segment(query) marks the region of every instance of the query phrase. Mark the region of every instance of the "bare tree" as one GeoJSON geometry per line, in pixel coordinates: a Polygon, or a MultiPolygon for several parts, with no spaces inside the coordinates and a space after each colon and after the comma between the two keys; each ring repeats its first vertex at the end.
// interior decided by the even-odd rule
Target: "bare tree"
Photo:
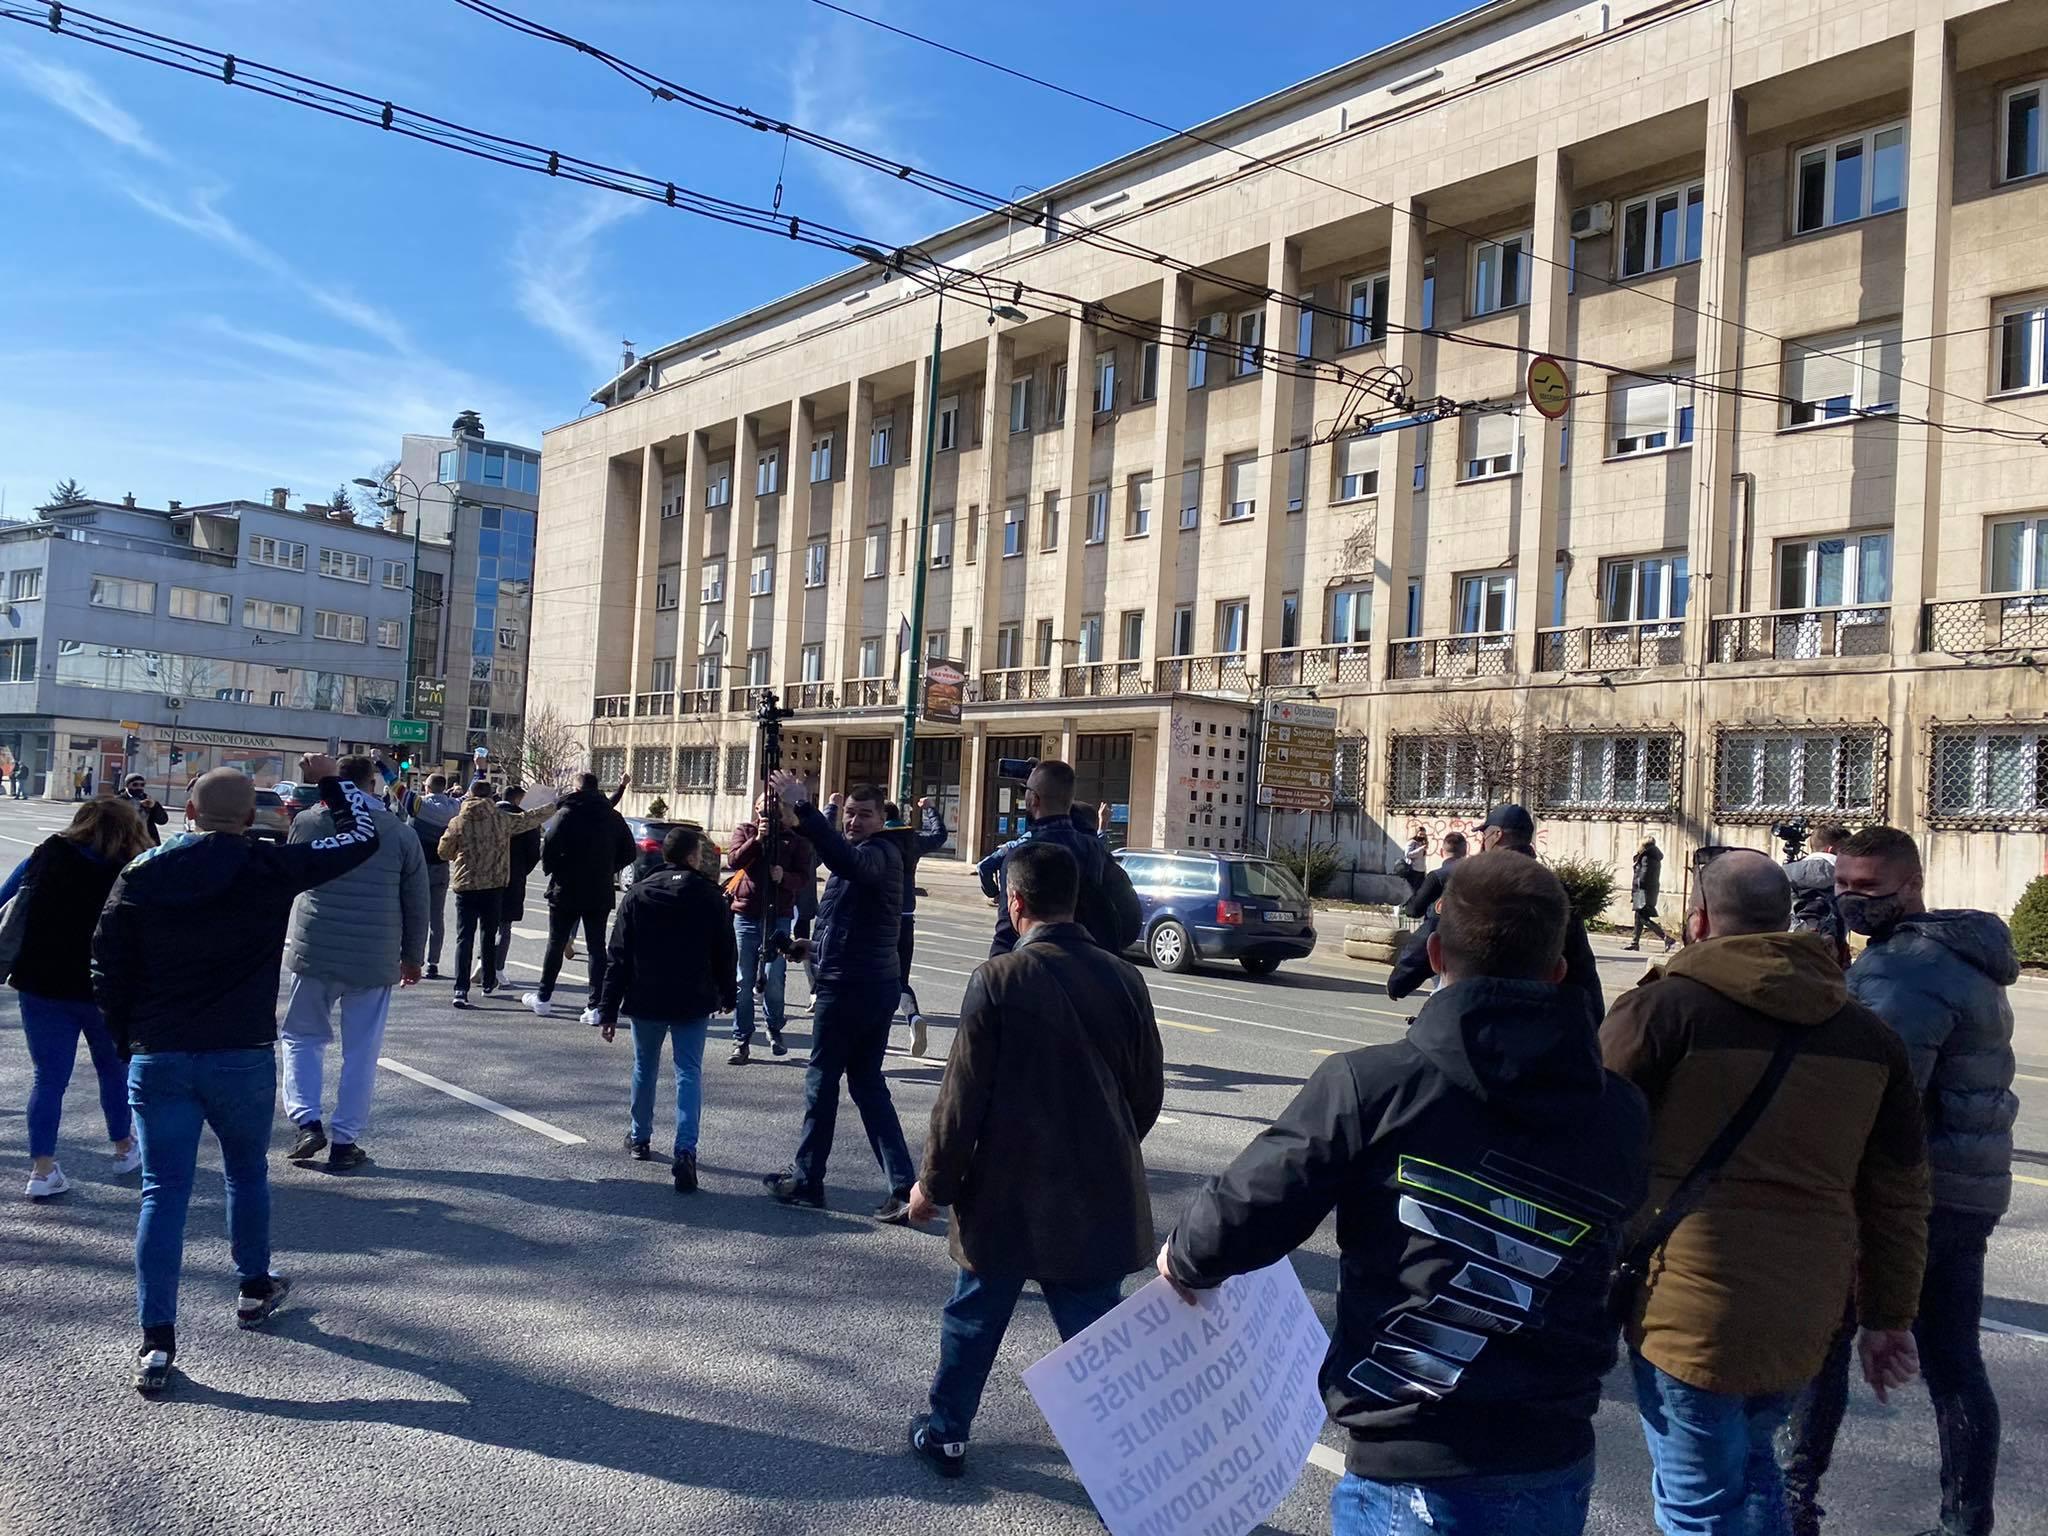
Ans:
{"type": "Polygon", "coordinates": [[[501,759],[518,780],[529,785],[546,785],[567,793],[584,766],[588,755],[581,733],[550,702],[530,703],[515,728],[502,734],[501,759]]]}
{"type": "Polygon", "coordinates": [[[1450,758],[1450,782],[1485,807],[1516,797],[1521,778],[1530,728],[1529,718],[1519,705],[1503,704],[1491,698],[1478,700],[1452,698],[1438,705],[1431,733],[1445,743],[1450,758]]]}

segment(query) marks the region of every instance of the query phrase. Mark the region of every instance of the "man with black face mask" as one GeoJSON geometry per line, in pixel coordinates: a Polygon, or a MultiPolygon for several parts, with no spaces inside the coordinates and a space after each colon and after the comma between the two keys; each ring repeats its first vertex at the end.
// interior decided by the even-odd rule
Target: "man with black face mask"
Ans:
{"type": "MultiPolygon", "coordinates": [[[[2016,1100],[2014,1093],[2013,1015],[2006,992],[2020,971],[2007,924],[1991,913],[1966,909],[1928,910],[1923,900],[1923,867],[1913,839],[1895,828],[1872,825],[1848,838],[1838,847],[1834,889],[1844,925],[1870,942],[1847,973],[1848,989],[1903,1039],[1925,1110],[1933,1204],[1927,1223],[1927,1259],[1915,1331],[1923,1374],[1936,1412],[1941,1454],[1940,1532],[1947,1536],[1982,1536],[1991,1531],[2000,1431],[1999,1412],[1978,1344],[1987,1239],[2009,1204],[2016,1100]]],[[[1844,1410],[1849,1343],[1844,1333],[1793,1418],[1785,1465],[1794,1532],[1805,1536],[1820,1530],[1819,1490],[1844,1410]]]]}

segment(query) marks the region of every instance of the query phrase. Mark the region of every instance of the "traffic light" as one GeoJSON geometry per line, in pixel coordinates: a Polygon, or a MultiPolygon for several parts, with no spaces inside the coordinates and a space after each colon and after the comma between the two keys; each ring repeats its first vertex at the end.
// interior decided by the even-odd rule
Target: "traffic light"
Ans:
{"type": "Polygon", "coordinates": [[[141,756],[142,746],[141,740],[138,735],[130,734],[125,737],[124,749],[126,756],[132,760],[141,756]]]}
{"type": "Polygon", "coordinates": [[[399,765],[401,771],[410,772],[413,770],[413,763],[409,756],[402,759],[399,765]]]}
{"type": "Polygon", "coordinates": [[[170,747],[168,754],[169,764],[174,767],[180,765],[184,760],[185,755],[182,749],[175,747],[170,747]]]}

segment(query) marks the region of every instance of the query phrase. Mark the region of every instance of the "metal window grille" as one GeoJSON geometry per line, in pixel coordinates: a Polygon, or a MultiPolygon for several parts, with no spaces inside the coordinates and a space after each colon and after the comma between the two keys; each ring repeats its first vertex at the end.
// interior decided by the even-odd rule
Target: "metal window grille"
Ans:
{"type": "Polygon", "coordinates": [[[626,750],[622,747],[596,748],[591,755],[591,770],[598,778],[601,784],[615,785],[626,773],[626,750]]]}
{"type": "Polygon", "coordinates": [[[1390,808],[1417,808],[1475,812],[1484,808],[1485,798],[1478,753],[1472,742],[1458,736],[1397,736],[1392,738],[1387,798],[1390,808]]]}
{"type": "Polygon", "coordinates": [[[1671,731],[1645,732],[1545,732],[1539,741],[1540,769],[1537,797],[1537,808],[1552,818],[1661,814],[1677,808],[1681,791],[1682,734],[1671,731]]]}
{"type": "Polygon", "coordinates": [[[1716,738],[1714,807],[1717,818],[1726,823],[1764,823],[1784,817],[1833,813],[1868,820],[1885,815],[1890,734],[1883,725],[1833,727],[1723,728],[1716,738]]]}
{"type": "Polygon", "coordinates": [[[714,788],[717,769],[717,748],[710,746],[679,748],[677,754],[677,779],[679,787],[686,790],[708,791],[714,788]]]}
{"type": "Polygon", "coordinates": [[[659,791],[669,789],[670,753],[666,747],[635,747],[632,752],[632,770],[635,787],[648,791],[659,791]]]}
{"type": "Polygon", "coordinates": [[[2048,725],[2003,724],[1933,728],[1929,819],[1933,825],[1970,830],[2033,831],[2048,829],[2048,725]]]}
{"type": "Polygon", "coordinates": [[[725,762],[725,788],[727,792],[745,792],[749,785],[750,748],[747,744],[733,744],[726,747],[725,762]]]}
{"type": "Polygon", "coordinates": [[[1358,806],[1364,802],[1368,765],[1369,742],[1362,736],[1346,736],[1337,739],[1333,779],[1333,804],[1358,806]]]}

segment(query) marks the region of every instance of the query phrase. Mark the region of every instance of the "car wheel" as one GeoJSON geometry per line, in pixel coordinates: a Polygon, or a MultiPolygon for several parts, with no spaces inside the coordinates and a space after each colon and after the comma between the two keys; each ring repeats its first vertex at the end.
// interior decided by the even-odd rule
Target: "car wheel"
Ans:
{"type": "Polygon", "coordinates": [[[1194,958],[1192,944],[1187,930],[1179,922],[1169,919],[1160,923],[1154,928],[1148,942],[1148,952],[1155,967],[1163,972],[1176,973],[1187,970],[1194,958]]]}
{"type": "Polygon", "coordinates": [[[1277,958],[1257,956],[1241,956],[1239,962],[1244,969],[1250,976],[1259,977],[1269,975],[1277,969],[1279,962],[1277,958]]]}

